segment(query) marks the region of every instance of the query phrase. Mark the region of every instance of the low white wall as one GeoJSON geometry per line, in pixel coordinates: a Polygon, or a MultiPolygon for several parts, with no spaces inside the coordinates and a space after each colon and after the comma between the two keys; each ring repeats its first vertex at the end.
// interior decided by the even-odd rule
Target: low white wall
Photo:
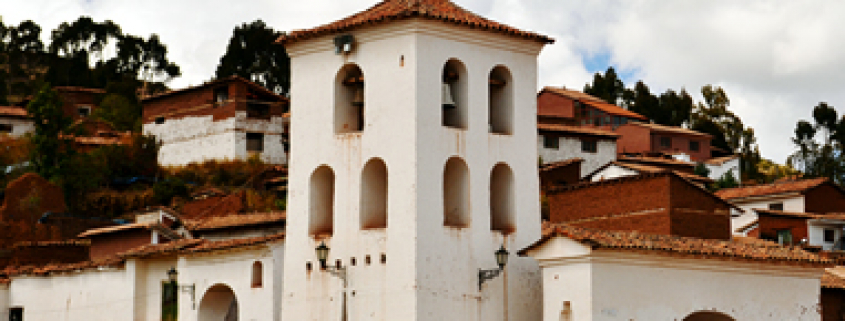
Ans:
{"type": "Polygon", "coordinates": [[[212,116],[200,116],[166,120],[164,124],[144,124],[143,130],[146,135],[154,135],[162,144],[159,154],[159,163],[164,166],[179,166],[194,162],[200,162],[212,159],[222,160],[229,159],[246,159],[250,156],[246,149],[246,132],[264,134],[263,152],[261,154],[262,161],[269,164],[283,164],[287,161],[282,142],[282,134],[284,130],[284,120],[280,117],[272,117],[270,121],[264,120],[248,119],[245,112],[237,112],[235,117],[214,121],[212,116]]]}
{"type": "Polygon", "coordinates": [[[136,320],[133,315],[136,296],[134,282],[125,269],[112,269],[103,271],[90,271],[76,272],[48,277],[31,277],[21,276],[13,278],[10,290],[11,298],[10,307],[23,307],[24,320],[31,321],[117,321],[124,320],[129,321],[136,320]]]}
{"type": "Polygon", "coordinates": [[[35,131],[34,124],[31,120],[20,119],[16,118],[0,118],[0,124],[12,125],[12,131],[8,136],[15,137],[20,137],[28,133],[32,133],[35,131]]]}
{"type": "Polygon", "coordinates": [[[597,153],[592,153],[582,152],[581,140],[569,137],[559,137],[559,149],[547,148],[543,147],[543,135],[537,135],[538,153],[544,164],[556,162],[574,158],[580,158],[584,159],[581,165],[581,178],[610,162],[616,160],[616,142],[611,140],[597,140],[597,153]]]}
{"type": "Polygon", "coordinates": [[[593,320],[681,320],[692,313],[705,310],[722,312],[737,320],[820,320],[819,305],[821,268],[807,268],[783,266],[772,263],[727,262],[722,260],[686,259],[656,255],[626,254],[608,253],[593,256],[593,320]]]}
{"type": "MultiPolygon", "coordinates": [[[[826,222],[821,220],[808,220],[808,231],[809,245],[814,246],[821,246],[826,251],[831,250],[835,244],[843,235],[843,226],[845,222],[839,221],[830,221],[826,222]],[[825,242],[824,237],[824,230],[827,229],[833,230],[834,234],[833,242],[825,242]]],[[[793,240],[797,242],[801,240],[793,240]]]]}

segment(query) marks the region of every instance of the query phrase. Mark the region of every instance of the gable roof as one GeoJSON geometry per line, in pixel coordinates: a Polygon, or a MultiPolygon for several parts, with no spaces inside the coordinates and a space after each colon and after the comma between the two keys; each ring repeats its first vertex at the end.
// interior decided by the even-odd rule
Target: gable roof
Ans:
{"type": "Polygon", "coordinates": [[[558,124],[538,123],[537,127],[538,131],[547,132],[559,133],[567,135],[597,137],[615,140],[622,136],[613,132],[585,126],[573,126],[558,124]]]}
{"type": "Polygon", "coordinates": [[[777,182],[769,184],[741,187],[719,190],[715,194],[721,198],[729,200],[749,197],[781,194],[798,192],[802,193],[819,186],[830,182],[827,178],[816,178],[814,179],[794,180],[777,182]]]}
{"type": "Polygon", "coordinates": [[[255,226],[269,224],[284,224],[286,220],[286,212],[269,212],[270,213],[234,214],[225,216],[213,217],[189,221],[187,224],[190,231],[208,231],[242,227],[255,226]]]}
{"type": "Polygon", "coordinates": [[[644,121],[648,121],[648,118],[640,114],[628,110],[613,104],[608,103],[600,98],[581,92],[564,88],[547,86],[542,89],[540,93],[546,92],[556,94],[570,99],[575,100],[611,115],[626,117],[644,121]]]}
{"type": "Polygon", "coordinates": [[[669,169],[656,166],[620,161],[612,161],[595,170],[591,173],[584,177],[584,179],[590,179],[601,171],[611,166],[618,166],[635,171],[639,173],[653,173],[672,172],[682,178],[699,183],[711,183],[715,181],[707,177],[697,175],[683,172],[681,171],[669,169]]]}
{"type": "Polygon", "coordinates": [[[281,102],[288,102],[288,99],[269,90],[258,84],[236,75],[218,79],[195,86],[191,86],[181,89],[173,90],[142,98],[142,103],[178,94],[182,94],[204,88],[232,82],[241,82],[255,90],[271,97],[275,100],[281,102]]]}
{"type": "Polygon", "coordinates": [[[23,118],[29,118],[29,116],[26,109],[22,107],[10,106],[0,106],[0,117],[23,118]]]}
{"type": "Polygon", "coordinates": [[[563,224],[547,224],[544,228],[541,239],[518,252],[519,256],[525,256],[527,252],[540,246],[550,239],[557,237],[566,237],[597,250],[634,251],[645,253],[663,254],[708,259],[727,259],[777,264],[777,263],[800,264],[819,266],[832,265],[832,261],[796,247],[784,247],[742,242],[663,235],[645,234],[637,232],[617,231],[608,231],[576,227],[563,224]]]}
{"type": "Polygon", "coordinates": [[[581,158],[572,158],[566,160],[544,164],[540,166],[540,172],[544,172],[554,170],[556,169],[573,165],[579,165],[585,160],[581,158]]]}
{"type": "Polygon", "coordinates": [[[547,36],[520,30],[482,17],[460,7],[448,0],[385,0],[366,10],[337,21],[310,29],[302,30],[295,30],[281,36],[277,39],[278,43],[285,45],[325,35],[345,32],[361,27],[417,17],[432,20],[488,31],[545,43],[554,43],[553,39],[547,36]]]}

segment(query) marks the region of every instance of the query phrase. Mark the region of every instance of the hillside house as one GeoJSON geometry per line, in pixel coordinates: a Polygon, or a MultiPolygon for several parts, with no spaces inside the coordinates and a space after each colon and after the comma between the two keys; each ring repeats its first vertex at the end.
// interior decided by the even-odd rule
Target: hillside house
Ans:
{"type": "Polygon", "coordinates": [[[614,179],[622,177],[633,176],[665,172],[669,171],[692,182],[701,187],[705,188],[714,182],[712,179],[690,173],[686,171],[653,165],[648,165],[636,162],[631,162],[623,160],[611,162],[597,169],[584,177],[584,180],[595,182],[614,179]]]}
{"type": "Polygon", "coordinates": [[[684,128],[646,123],[628,123],[615,128],[616,133],[621,135],[617,142],[617,150],[619,154],[639,153],[643,154],[652,153],[660,153],[674,155],[682,154],[687,161],[703,162],[711,158],[710,144],[712,139],[711,135],[684,128]]]}
{"type": "Polygon", "coordinates": [[[245,159],[255,155],[268,164],[287,164],[286,143],[288,120],[285,114],[288,110],[288,100],[254,83],[240,77],[232,76],[196,86],[143,98],[143,134],[155,136],[162,144],[159,155],[159,163],[164,166],[180,166],[192,163],[200,163],[206,160],[245,159]]]}
{"type": "Polygon", "coordinates": [[[746,227],[758,219],[755,209],[771,210],[798,213],[824,214],[829,213],[845,213],[845,191],[824,177],[815,179],[783,180],[774,183],[734,188],[717,191],[716,195],[725,200],[744,210],[744,212],[735,211],[732,213],[731,230],[735,232],[742,227],[746,227]]]}
{"type": "Polygon", "coordinates": [[[543,193],[544,192],[555,187],[580,183],[581,175],[581,164],[584,159],[576,158],[571,159],[557,162],[544,164],[540,166],[539,170],[540,182],[543,193]]]}
{"type": "Polygon", "coordinates": [[[29,133],[34,132],[34,125],[25,108],[17,106],[0,106],[0,136],[5,135],[17,138],[29,133]]]}
{"type": "MultiPolygon", "coordinates": [[[[101,89],[78,87],[61,86],[52,88],[57,92],[63,103],[61,107],[65,116],[70,118],[74,122],[85,119],[93,113],[98,107],[98,102],[106,92],[101,89]]],[[[32,98],[28,97],[14,106],[0,106],[0,135],[8,135],[14,137],[20,137],[28,133],[34,132],[35,128],[33,123],[26,111],[26,106],[32,98]]]]}
{"type": "Polygon", "coordinates": [[[649,122],[648,118],[585,93],[561,87],[544,87],[537,96],[538,116],[538,122],[546,124],[562,124],[566,125],[600,127],[607,130],[612,130],[622,125],[634,122],[649,122]]]}
{"type": "Polygon", "coordinates": [[[733,206],[674,172],[665,171],[656,173],[622,177],[610,180],[561,187],[547,192],[550,213],[549,220],[554,223],[565,223],[573,226],[609,230],[638,231],[644,233],[727,240],[731,239],[730,226],[730,213],[733,206]]]}
{"type": "Polygon", "coordinates": [[[543,164],[549,164],[576,158],[582,159],[580,173],[588,173],[616,159],[616,141],[620,136],[610,131],[595,128],[553,124],[538,124],[538,131],[537,142],[539,157],[543,164]]]}
{"type": "Polygon", "coordinates": [[[843,231],[845,227],[845,214],[835,213],[820,214],[789,212],[780,210],[754,209],[758,219],[734,231],[736,233],[767,240],[771,240],[783,245],[800,245],[806,248],[828,251],[836,250],[840,251],[845,250],[845,244],[843,244],[843,231]]]}

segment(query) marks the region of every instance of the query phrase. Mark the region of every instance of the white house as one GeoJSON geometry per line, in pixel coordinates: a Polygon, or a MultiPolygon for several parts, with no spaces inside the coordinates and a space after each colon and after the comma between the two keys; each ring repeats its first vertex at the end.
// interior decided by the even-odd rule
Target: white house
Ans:
{"type": "Polygon", "coordinates": [[[558,225],[547,227],[541,240],[520,251],[520,255],[532,256],[541,263],[543,279],[543,321],[634,320],[731,321],[736,320],[820,320],[819,299],[821,289],[820,280],[828,261],[793,247],[774,247],[753,243],[688,238],[660,235],[649,235],[632,232],[611,232],[558,225]]]}
{"type": "Polygon", "coordinates": [[[14,107],[0,106],[0,136],[5,135],[16,138],[35,131],[34,123],[28,116],[25,108],[21,107],[14,107]]]}
{"type": "Polygon", "coordinates": [[[513,252],[540,237],[536,136],[537,55],[550,38],[508,27],[477,16],[448,1],[388,0],[353,16],[315,29],[292,31],[280,39],[291,57],[292,126],[284,296],[284,320],[540,320],[540,269],[532,259],[511,258],[502,275],[479,286],[479,269],[496,269],[495,252],[502,246],[513,252]],[[345,281],[320,268],[314,249],[324,243],[330,250],[328,264],[347,268],[345,281]]]}
{"type": "Polygon", "coordinates": [[[537,148],[539,156],[543,164],[553,163],[570,159],[578,158],[583,159],[581,166],[582,176],[592,172],[610,162],[616,160],[617,147],[616,142],[620,135],[597,128],[589,127],[572,126],[557,124],[538,124],[537,148]]]}

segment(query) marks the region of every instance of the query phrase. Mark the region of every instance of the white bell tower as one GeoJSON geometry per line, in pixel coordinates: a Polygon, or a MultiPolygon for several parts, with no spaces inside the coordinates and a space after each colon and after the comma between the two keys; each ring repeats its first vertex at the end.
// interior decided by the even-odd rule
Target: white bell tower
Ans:
{"type": "Polygon", "coordinates": [[[291,152],[287,233],[285,251],[282,316],[285,321],[316,320],[484,320],[541,321],[542,294],[540,269],[533,259],[516,257],[515,252],[541,237],[536,141],[537,54],[552,39],[493,22],[475,15],[446,0],[388,0],[348,18],[316,28],[291,32],[278,41],[286,47],[291,58],[292,91],[291,152]],[[497,269],[495,252],[503,245],[511,254],[501,274],[479,286],[479,269],[497,269]],[[322,269],[316,249],[324,243],[328,249],[327,269],[322,269]]]}

